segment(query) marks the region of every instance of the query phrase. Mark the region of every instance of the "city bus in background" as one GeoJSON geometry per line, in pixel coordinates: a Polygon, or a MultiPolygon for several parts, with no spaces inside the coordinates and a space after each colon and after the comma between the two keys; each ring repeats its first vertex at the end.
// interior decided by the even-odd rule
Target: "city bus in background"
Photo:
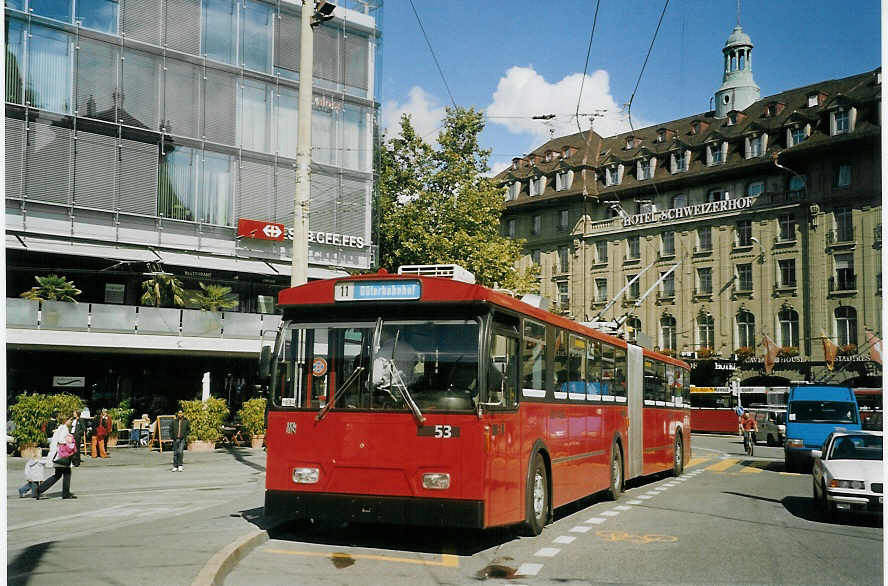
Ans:
{"type": "Polygon", "coordinates": [[[690,452],[689,368],[685,362],[642,348],[475,283],[470,273],[453,265],[402,267],[398,274],[379,273],[313,282],[280,292],[283,320],[273,355],[263,352],[270,376],[266,437],[267,453],[265,511],[269,516],[337,522],[360,522],[480,528],[520,524],[535,536],[551,518],[554,508],[603,490],[611,498],[618,498],[626,480],[669,470],[680,475],[690,452]]]}
{"type": "Polygon", "coordinates": [[[744,409],[768,411],[785,410],[789,387],[741,386],[708,387],[690,386],[691,415],[691,428],[693,432],[725,433],[738,434],[738,418],[737,409],[738,405],[744,409]]]}

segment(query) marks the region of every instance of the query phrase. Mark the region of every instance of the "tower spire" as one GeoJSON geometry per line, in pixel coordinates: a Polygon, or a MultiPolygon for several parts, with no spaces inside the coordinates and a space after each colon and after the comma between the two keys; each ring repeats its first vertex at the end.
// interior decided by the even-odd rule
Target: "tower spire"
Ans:
{"type": "Polygon", "coordinates": [[[737,26],[740,26],[741,22],[741,0],[737,0],[737,8],[736,13],[737,23],[736,21],[737,26]]]}

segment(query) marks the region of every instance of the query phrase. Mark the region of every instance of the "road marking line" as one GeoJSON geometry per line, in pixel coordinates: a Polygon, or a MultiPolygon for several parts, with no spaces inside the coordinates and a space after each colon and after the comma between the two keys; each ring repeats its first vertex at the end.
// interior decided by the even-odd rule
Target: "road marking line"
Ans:
{"type": "Polygon", "coordinates": [[[604,511],[600,513],[601,515],[609,517],[614,517],[619,515],[620,513],[619,511],[611,510],[607,510],[609,511],[604,511]]]}
{"type": "Polygon", "coordinates": [[[643,502],[639,500],[631,500],[626,502],[629,504],[632,505],[638,505],[643,504],[643,502]]]}
{"type": "Polygon", "coordinates": [[[723,472],[729,468],[733,466],[739,462],[739,460],[735,458],[729,458],[721,461],[717,463],[707,467],[706,470],[716,472],[723,472]]]}
{"type": "MultiPolygon", "coordinates": [[[[108,511],[115,511],[120,509],[132,507],[136,503],[127,503],[103,509],[99,509],[76,514],[58,516],[24,523],[7,527],[7,531],[17,530],[31,527],[41,525],[53,523],[64,520],[75,519],[79,517],[86,517],[91,518],[101,513],[107,514],[108,511]]],[[[122,511],[121,514],[129,514],[129,511],[122,511]]]]}
{"type": "Polygon", "coordinates": [[[587,523],[597,524],[601,524],[607,521],[607,519],[599,517],[594,517],[584,521],[587,523]]]}
{"type": "Polygon", "coordinates": [[[582,526],[576,526],[572,528],[571,527],[570,532],[582,533],[586,533],[590,531],[592,527],[582,526]]]}
{"type": "Polygon", "coordinates": [[[696,457],[690,459],[687,464],[687,467],[692,467],[707,461],[710,459],[708,458],[696,457]]]}
{"type": "Polygon", "coordinates": [[[648,495],[639,495],[639,497],[638,498],[647,500],[653,498],[652,496],[648,495]]]}
{"type": "Polygon", "coordinates": [[[433,566],[448,567],[459,567],[459,556],[451,554],[440,554],[440,560],[427,560],[368,554],[355,554],[336,552],[298,551],[269,548],[264,550],[265,552],[309,557],[325,557],[333,559],[360,559],[380,561],[387,561],[399,563],[433,566]]]}
{"type": "Polygon", "coordinates": [[[762,470],[758,468],[754,467],[745,467],[740,471],[741,473],[750,474],[757,474],[762,472],[762,470]]]}
{"type": "Polygon", "coordinates": [[[523,563],[518,568],[515,575],[524,576],[528,576],[537,575],[542,568],[544,564],[528,563],[523,563]]]}
{"type": "Polygon", "coordinates": [[[678,481],[671,481],[673,482],[666,483],[664,486],[670,487],[677,486],[680,484],[678,481]]]}
{"type": "Polygon", "coordinates": [[[576,540],[576,537],[570,536],[565,536],[560,536],[554,539],[553,543],[565,544],[569,544],[576,540]]]}
{"type": "Polygon", "coordinates": [[[631,510],[632,506],[620,505],[613,508],[616,510],[622,511],[631,510]]]}
{"type": "Polygon", "coordinates": [[[545,547],[537,551],[534,555],[537,557],[553,557],[557,555],[561,550],[560,548],[549,547],[545,547]]]}

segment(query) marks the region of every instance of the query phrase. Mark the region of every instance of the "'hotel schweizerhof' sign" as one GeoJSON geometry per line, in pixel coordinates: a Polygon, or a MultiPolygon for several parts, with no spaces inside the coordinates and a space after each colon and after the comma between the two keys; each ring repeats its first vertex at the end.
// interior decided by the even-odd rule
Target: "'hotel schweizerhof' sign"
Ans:
{"type": "Polygon", "coordinates": [[[757,197],[748,196],[740,198],[710,202],[633,215],[623,218],[623,226],[626,227],[698,216],[714,213],[745,209],[751,207],[755,201],[757,197]]]}

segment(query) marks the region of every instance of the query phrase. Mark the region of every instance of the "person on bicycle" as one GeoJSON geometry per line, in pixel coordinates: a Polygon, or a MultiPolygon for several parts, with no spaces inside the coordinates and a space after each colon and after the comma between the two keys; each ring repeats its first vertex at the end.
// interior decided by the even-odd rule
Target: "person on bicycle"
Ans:
{"type": "Polygon", "coordinates": [[[740,417],[739,428],[743,437],[744,445],[744,449],[747,449],[747,442],[750,442],[754,444],[754,433],[758,431],[757,424],[754,418],[750,415],[749,411],[744,411],[742,416],[740,417]]]}

